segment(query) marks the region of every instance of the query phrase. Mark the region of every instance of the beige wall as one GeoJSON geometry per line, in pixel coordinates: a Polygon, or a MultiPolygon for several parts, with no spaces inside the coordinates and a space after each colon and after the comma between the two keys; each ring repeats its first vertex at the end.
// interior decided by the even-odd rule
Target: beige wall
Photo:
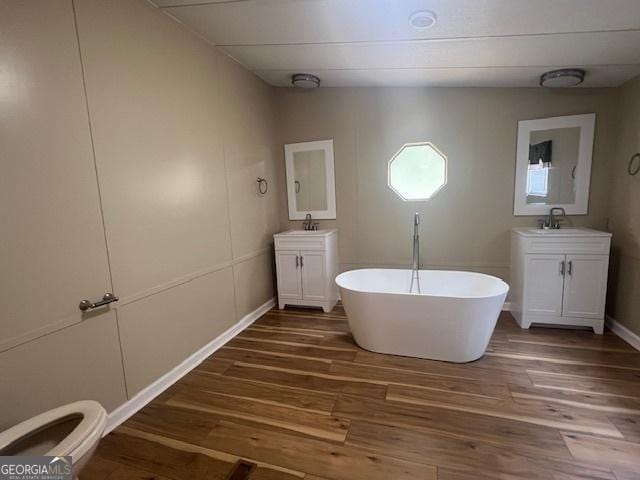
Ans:
{"type": "MultiPolygon", "coordinates": [[[[517,122],[523,119],[596,112],[597,120],[589,215],[572,217],[573,224],[605,228],[609,182],[609,154],[614,145],[615,119],[614,93],[610,90],[576,90],[560,92],[533,89],[398,88],[324,88],[312,92],[278,89],[281,144],[334,138],[337,202],[337,221],[320,221],[323,226],[337,226],[339,230],[339,249],[341,270],[362,266],[408,266],[411,258],[411,216],[414,211],[421,212],[421,262],[424,266],[476,270],[508,278],[509,262],[509,230],[514,226],[535,225],[535,218],[512,216],[517,122]],[[404,202],[387,187],[387,162],[404,142],[431,141],[448,156],[448,184],[429,202],[404,202]]],[[[283,224],[298,228],[300,222],[288,222],[286,199],[283,195],[281,210],[283,224]]]]}
{"type": "Polygon", "coordinates": [[[0,281],[3,313],[0,361],[2,374],[0,429],[47,408],[76,399],[95,398],[112,410],[273,296],[272,235],[279,227],[281,153],[277,143],[275,90],[143,0],[53,0],[46,2],[0,1],[0,60],[5,70],[14,74],[16,85],[26,83],[25,92],[11,91],[0,81],[2,159],[2,195],[3,241],[0,245],[0,281]],[[110,311],[81,316],[76,304],[83,298],[97,298],[112,288],[121,301],[110,311]],[[266,196],[258,196],[256,177],[267,178],[270,188],[266,196]]]}
{"type": "Polygon", "coordinates": [[[610,172],[611,180],[609,213],[610,217],[610,228],[613,233],[612,266],[610,273],[608,304],[608,311],[614,318],[640,336],[640,173],[633,177],[629,176],[627,172],[628,163],[632,155],[640,152],[640,77],[622,87],[619,92],[617,113],[619,122],[619,130],[610,172]]]}

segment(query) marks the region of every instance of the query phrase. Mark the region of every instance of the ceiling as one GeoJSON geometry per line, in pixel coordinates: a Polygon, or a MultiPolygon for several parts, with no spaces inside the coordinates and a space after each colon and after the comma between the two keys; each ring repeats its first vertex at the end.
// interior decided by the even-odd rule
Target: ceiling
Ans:
{"type": "Polygon", "coordinates": [[[617,86],[640,74],[640,0],[152,0],[158,7],[219,47],[270,84],[289,87],[291,74],[301,72],[319,75],[323,86],[478,86],[537,87],[540,74],[551,69],[565,67],[580,67],[587,70],[584,87],[617,86]],[[437,23],[429,29],[416,29],[408,23],[411,13],[428,9],[437,15],[437,23]]]}

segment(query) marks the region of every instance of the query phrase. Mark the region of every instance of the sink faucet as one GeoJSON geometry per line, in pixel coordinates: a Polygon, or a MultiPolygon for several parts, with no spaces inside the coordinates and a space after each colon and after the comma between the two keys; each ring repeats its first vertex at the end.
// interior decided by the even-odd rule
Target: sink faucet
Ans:
{"type": "Polygon", "coordinates": [[[560,222],[563,221],[566,216],[565,208],[560,207],[552,207],[549,212],[549,215],[544,218],[540,220],[540,229],[560,229],[560,222]],[[556,218],[555,212],[560,212],[562,218],[556,218]]]}
{"type": "Polygon", "coordinates": [[[318,229],[318,223],[312,221],[312,217],[310,213],[307,213],[305,217],[305,221],[303,223],[303,229],[306,231],[317,231],[318,229]]]}

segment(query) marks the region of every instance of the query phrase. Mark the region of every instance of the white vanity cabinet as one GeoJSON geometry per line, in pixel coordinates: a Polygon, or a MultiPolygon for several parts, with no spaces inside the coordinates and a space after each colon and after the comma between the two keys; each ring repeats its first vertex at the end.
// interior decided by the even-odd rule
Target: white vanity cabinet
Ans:
{"type": "Polygon", "coordinates": [[[322,307],[325,312],[330,312],[338,301],[338,291],[335,281],[338,271],[337,238],[337,230],[331,230],[305,231],[288,231],[274,235],[278,297],[279,308],[283,309],[287,304],[292,305],[322,307]]]}
{"type": "Polygon", "coordinates": [[[532,323],[541,324],[550,324],[592,327],[595,332],[601,334],[604,326],[604,317],[611,234],[590,229],[574,228],[555,230],[544,230],[529,228],[520,228],[512,230],[511,247],[511,312],[521,328],[529,328],[532,323]]]}

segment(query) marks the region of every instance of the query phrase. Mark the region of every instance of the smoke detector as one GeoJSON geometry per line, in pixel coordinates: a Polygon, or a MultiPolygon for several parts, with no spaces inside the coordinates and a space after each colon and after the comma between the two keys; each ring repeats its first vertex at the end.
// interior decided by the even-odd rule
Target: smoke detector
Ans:
{"type": "Polygon", "coordinates": [[[416,29],[423,30],[428,29],[435,25],[437,19],[436,15],[433,11],[427,10],[421,10],[413,13],[409,18],[409,23],[412,27],[416,29]]]}

